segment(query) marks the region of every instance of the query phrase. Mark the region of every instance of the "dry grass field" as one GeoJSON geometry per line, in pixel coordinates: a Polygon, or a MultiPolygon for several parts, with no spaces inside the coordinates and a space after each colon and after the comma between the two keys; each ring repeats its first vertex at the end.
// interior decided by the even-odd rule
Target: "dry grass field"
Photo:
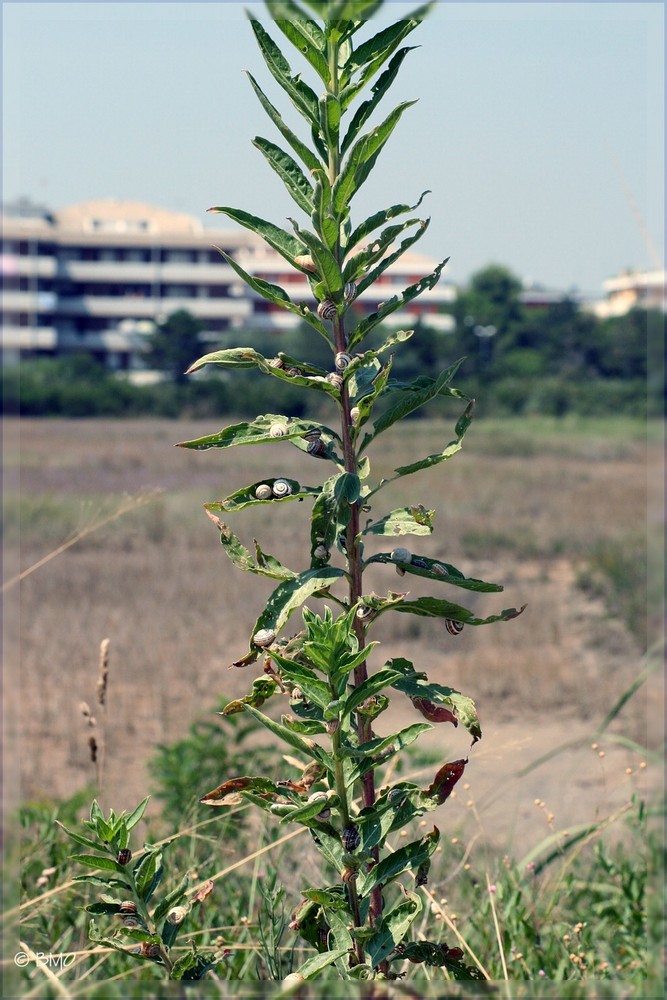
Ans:
{"type": "MultiPolygon", "coordinates": [[[[108,704],[97,725],[105,728],[107,749],[102,799],[116,809],[131,808],[151,787],[146,765],[156,744],[181,739],[194,719],[210,715],[219,697],[245,694],[258,669],[228,670],[228,665],[247,649],[247,638],[272,582],[236,571],[228,561],[201,506],[265,475],[286,475],[314,485],[328,473],[325,467],[286,443],[220,452],[187,452],[173,444],[218,429],[209,422],[8,420],[4,427],[5,731],[18,756],[12,774],[25,798],[67,795],[95,780],[80,703],[94,705],[100,641],[110,639],[108,704]],[[77,542],[28,573],[38,562],[78,535],[77,542]]],[[[407,540],[414,550],[452,562],[467,574],[505,584],[505,594],[471,595],[469,605],[483,615],[528,602],[521,618],[448,636],[441,623],[402,615],[383,615],[373,632],[383,657],[407,656],[437,679],[475,697],[486,736],[470,755],[471,794],[487,808],[488,825],[508,836],[538,821],[532,800],[539,796],[568,824],[613,805],[616,792],[627,800],[626,747],[609,740],[604,760],[590,748],[590,735],[642,668],[645,645],[643,577],[647,538],[659,539],[660,505],[650,509],[649,491],[658,497],[663,465],[659,434],[627,421],[559,422],[473,422],[460,455],[432,471],[401,481],[377,498],[384,509],[418,501],[437,511],[433,537],[407,540]],[[581,744],[519,780],[516,773],[548,750],[576,739],[581,744]]],[[[303,568],[310,505],[294,503],[227,518],[247,545],[256,536],[264,548],[297,570],[303,568]]],[[[450,425],[426,421],[407,424],[379,439],[371,475],[385,475],[400,463],[442,448],[451,435],[450,425]]],[[[657,680],[629,701],[615,731],[642,744],[658,742],[663,718],[657,680]]],[[[415,595],[428,592],[416,577],[400,579],[386,566],[367,574],[373,590],[408,589],[415,595]]],[[[468,746],[460,732],[434,735],[442,752],[467,753],[468,746]]],[[[662,612],[654,603],[648,630],[654,634],[662,612]]],[[[391,711],[409,713],[410,702],[391,711]]]]}

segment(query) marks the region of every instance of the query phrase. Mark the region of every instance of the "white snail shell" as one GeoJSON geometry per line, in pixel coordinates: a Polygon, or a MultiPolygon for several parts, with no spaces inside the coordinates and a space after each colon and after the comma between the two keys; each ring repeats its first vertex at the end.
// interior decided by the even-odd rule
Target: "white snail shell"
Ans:
{"type": "Polygon", "coordinates": [[[255,495],[256,499],[261,500],[266,500],[271,498],[273,494],[272,487],[267,484],[261,484],[256,487],[255,491],[255,495]]]}
{"type": "Polygon", "coordinates": [[[317,313],[320,318],[324,320],[331,321],[337,316],[337,308],[332,299],[326,299],[318,304],[317,313]]]}
{"type": "Polygon", "coordinates": [[[344,288],[344,300],[347,304],[354,299],[356,294],[357,288],[355,281],[347,282],[344,288]]]}
{"type": "Polygon", "coordinates": [[[335,357],[335,365],[336,369],[340,372],[345,371],[352,361],[352,357],[349,353],[343,352],[338,352],[335,357]]]}
{"type": "Polygon", "coordinates": [[[174,925],[182,923],[188,914],[189,908],[185,906],[175,906],[167,915],[167,922],[174,925]]]}
{"type": "Polygon", "coordinates": [[[318,273],[317,268],[311,255],[299,255],[294,258],[295,264],[312,273],[318,273]]]}
{"type": "Polygon", "coordinates": [[[262,648],[266,647],[272,644],[276,638],[276,634],[274,630],[266,628],[267,629],[260,629],[253,637],[253,644],[262,648]]]}
{"type": "Polygon", "coordinates": [[[391,551],[390,556],[391,561],[397,563],[411,563],[412,556],[409,550],[405,548],[399,547],[391,551]]]}
{"type": "Polygon", "coordinates": [[[360,409],[356,406],[350,410],[350,416],[352,420],[356,422],[359,418],[360,414],[360,409]]]}
{"type": "Polygon", "coordinates": [[[341,375],[336,372],[332,372],[326,376],[326,382],[332,385],[336,388],[340,390],[343,384],[343,379],[341,375]]]}
{"type": "Polygon", "coordinates": [[[463,623],[448,619],[445,622],[445,627],[448,632],[449,633],[455,636],[461,633],[464,627],[463,623]]]}
{"type": "Polygon", "coordinates": [[[286,435],[288,432],[288,426],[284,423],[276,423],[271,426],[269,432],[271,438],[279,438],[286,435]]]}
{"type": "Polygon", "coordinates": [[[373,608],[366,606],[361,606],[357,609],[356,616],[357,618],[363,621],[371,619],[376,614],[373,608]]]}
{"type": "Polygon", "coordinates": [[[286,480],[279,479],[274,482],[272,489],[273,496],[277,498],[282,498],[290,495],[292,491],[292,488],[286,480]]]}
{"type": "Polygon", "coordinates": [[[313,554],[316,559],[322,560],[327,558],[329,554],[328,548],[324,545],[319,545],[314,549],[313,554]]]}

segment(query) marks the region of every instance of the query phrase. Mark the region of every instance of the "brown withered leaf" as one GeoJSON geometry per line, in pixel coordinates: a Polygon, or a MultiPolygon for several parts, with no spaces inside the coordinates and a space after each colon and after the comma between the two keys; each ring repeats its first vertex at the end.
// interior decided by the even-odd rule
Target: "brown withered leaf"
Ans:
{"type": "Polygon", "coordinates": [[[246,789],[250,789],[259,793],[276,792],[276,787],[271,780],[259,777],[238,777],[225,782],[199,799],[200,803],[213,806],[237,804],[241,799],[238,793],[246,789]]]}
{"type": "Polygon", "coordinates": [[[458,720],[452,711],[443,706],[437,705],[428,699],[422,698],[412,698],[412,703],[418,710],[428,721],[436,723],[445,722],[451,722],[456,728],[458,725],[458,720]]]}
{"type": "Polygon", "coordinates": [[[214,886],[213,880],[208,880],[207,882],[203,883],[194,895],[192,899],[192,903],[201,903],[212,893],[214,886]]]}
{"type": "Polygon", "coordinates": [[[439,803],[443,803],[450,795],[455,785],[463,775],[465,767],[468,758],[446,763],[437,773],[432,784],[429,787],[426,792],[429,797],[438,799],[439,803]]]}

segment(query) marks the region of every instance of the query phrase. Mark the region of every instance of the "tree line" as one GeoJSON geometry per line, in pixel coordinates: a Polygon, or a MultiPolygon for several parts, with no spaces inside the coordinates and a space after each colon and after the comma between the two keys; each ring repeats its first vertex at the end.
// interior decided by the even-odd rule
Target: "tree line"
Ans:
{"type": "MultiPolygon", "coordinates": [[[[453,319],[453,332],[441,332],[421,323],[394,362],[392,376],[404,381],[423,371],[437,371],[464,356],[457,385],[469,395],[481,394],[484,414],[503,415],[577,413],[583,415],[622,413],[633,416],[662,415],[664,394],[664,313],[636,308],[622,316],[601,320],[568,298],[543,307],[527,307],[521,299],[522,283],[506,267],[491,265],[476,273],[449,309],[453,319]]],[[[191,362],[212,347],[201,344],[202,325],[188,313],[179,310],[158,326],[147,346],[146,365],[165,374],[162,383],[139,387],[110,372],[88,355],[28,360],[3,372],[3,412],[29,416],[205,416],[228,413],[240,414],[267,408],[265,380],[246,372],[187,377],[183,374],[191,362]]],[[[327,345],[306,325],[282,333],[248,331],[247,343],[269,358],[279,351],[327,366],[327,345]]],[[[273,380],[271,411],[303,416],[308,406],[321,407],[320,399],[307,402],[286,383],[273,380]]],[[[237,330],[222,336],[218,347],[226,347],[240,336],[237,330]]],[[[441,403],[435,402],[427,413],[435,416],[441,403]]]]}

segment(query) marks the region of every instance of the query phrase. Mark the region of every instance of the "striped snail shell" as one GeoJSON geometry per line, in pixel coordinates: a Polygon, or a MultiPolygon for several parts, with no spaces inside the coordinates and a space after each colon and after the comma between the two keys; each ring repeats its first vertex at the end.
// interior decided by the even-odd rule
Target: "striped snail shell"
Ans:
{"type": "Polygon", "coordinates": [[[336,732],[337,732],[340,726],[340,721],[337,719],[327,720],[325,727],[328,735],[332,736],[336,732]]]}
{"type": "Polygon", "coordinates": [[[123,901],[120,905],[118,910],[119,914],[137,914],[137,904],[133,901],[123,901]]]}
{"type": "Polygon", "coordinates": [[[282,479],[277,479],[274,483],[272,489],[273,496],[277,498],[282,498],[290,495],[292,491],[292,488],[286,480],[282,479]]]}
{"type": "Polygon", "coordinates": [[[303,436],[305,440],[310,441],[316,441],[320,439],[322,433],[319,428],[312,428],[306,432],[303,436]]]}
{"type": "Polygon", "coordinates": [[[185,919],[189,912],[189,908],[185,906],[177,906],[168,912],[166,919],[168,923],[175,925],[181,924],[185,919]]]}
{"type": "Polygon", "coordinates": [[[412,565],[417,568],[426,569],[428,568],[428,563],[423,558],[419,557],[412,557],[411,561],[412,565]]]}
{"type": "Polygon", "coordinates": [[[286,374],[293,377],[299,376],[303,375],[301,369],[295,366],[293,366],[286,369],[286,374]]]}
{"type": "Polygon", "coordinates": [[[392,550],[390,554],[390,560],[395,563],[410,563],[412,560],[412,556],[410,552],[407,548],[399,547],[392,550]]]}
{"type": "Polygon", "coordinates": [[[125,848],[118,851],[116,858],[117,863],[121,865],[127,865],[132,857],[132,853],[129,848],[125,848]]]}
{"type": "Polygon", "coordinates": [[[141,949],[140,953],[144,956],[152,959],[160,956],[160,945],[156,943],[146,942],[141,944],[141,949]]]}
{"type": "Polygon", "coordinates": [[[354,281],[350,281],[344,285],[344,299],[345,303],[351,302],[355,297],[357,289],[356,283],[354,281]]]}
{"type": "Polygon", "coordinates": [[[450,619],[445,619],[445,627],[449,634],[456,636],[461,633],[464,627],[464,624],[450,619]]]}
{"type": "Polygon", "coordinates": [[[356,422],[359,418],[360,414],[360,410],[358,406],[354,406],[350,411],[350,416],[352,420],[356,422]]]}
{"type": "Polygon", "coordinates": [[[325,560],[329,555],[329,551],[325,545],[320,544],[314,549],[313,554],[314,557],[319,560],[325,560]]]}
{"type": "Polygon", "coordinates": [[[326,454],[326,446],[320,438],[309,440],[307,447],[307,453],[313,456],[321,456],[326,454]]]}
{"type": "Polygon", "coordinates": [[[273,494],[272,488],[270,485],[262,483],[258,485],[255,489],[255,498],[259,500],[266,500],[271,498],[273,494]]]}
{"type": "Polygon", "coordinates": [[[434,563],[431,567],[431,572],[438,576],[445,576],[449,575],[447,570],[445,566],[439,563],[434,563]]]}
{"type": "Polygon", "coordinates": [[[285,436],[288,432],[288,428],[286,424],[281,422],[271,424],[269,431],[270,438],[279,438],[285,436]]]}
{"type": "Polygon", "coordinates": [[[404,567],[400,565],[396,565],[396,567],[395,567],[397,575],[401,576],[401,577],[406,575],[406,571],[404,567]]]}
{"type": "Polygon", "coordinates": [[[361,605],[357,610],[356,616],[359,620],[364,621],[370,621],[374,617],[376,613],[374,609],[368,606],[361,605]]]}
{"type": "Polygon", "coordinates": [[[355,850],[360,845],[361,837],[358,827],[353,824],[349,824],[343,831],[341,840],[346,851],[351,852],[355,850]]]}
{"type": "Polygon", "coordinates": [[[352,361],[352,357],[349,353],[343,352],[338,352],[335,357],[335,366],[338,371],[341,372],[345,371],[352,361]]]}
{"type": "Polygon", "coordinates": [[[341,878],[344,884],[348,884],[354,882],[358,879],[359,871],[351,867],[345,867],[341,874],[341,878]]]}
{"type": "Polygon", "coordinates": [[[330,384],[334,386],[336,389],[341,390],[343,383],[343,379],[341,375],[337,372],[332,372],[327,375],[325,381],[330,384]]]}
{"type": "Polygon", "coordinates": [[[337,309],[336,305],[332,299],[326,299],[318,304],[317,313],[322,320],[333,321],[337,315],[337,309]]]}
{"type": "Polygon", "coordinates": [[[280,358],[276,357],[268,361],[269,367],[277,369],[281,369],[284,368],[284,363],[280,358]]]}
{"type": "Polygon", "coordinates": [[[276,637],[276,632],[268,628],[257,630],[253,638],[253,643],[257,646],[261,648],[267,647],[273,643],[276,637]]]}
{"type": "Polygon", "coordinates": [[[122,922],[124,927],[131,928],[137,928],[141,926],[141,921],[136,917],[138,916],[130,915],[123,918],[122,922]]]}

